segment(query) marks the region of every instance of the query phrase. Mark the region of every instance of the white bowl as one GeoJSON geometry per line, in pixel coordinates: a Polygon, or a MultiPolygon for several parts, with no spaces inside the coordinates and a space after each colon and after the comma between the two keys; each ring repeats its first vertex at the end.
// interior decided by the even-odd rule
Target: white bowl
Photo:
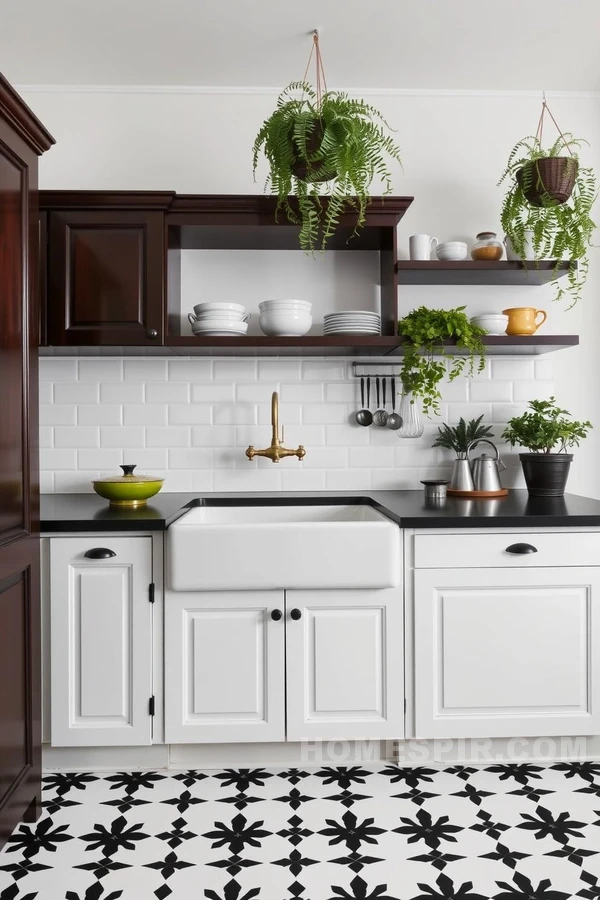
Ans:
{"type": "Polygon", "coordinates": [[[505,334],[508,322],[508,316],[501,314],[482,314],[471,318],[472,323],[486,330],[491,335],[500,335],[505,334]]]}
{"type": "Polygon", "coordinates": [[[259,304],[259,308],[263,313],[271,310],[289,310],[310,312],[312,308],[312,303],[307,301],[289,300],[270,300],[268,301],[264,301],[259,304]]]}
{"type": "Polygon", "coordinates": [[[245,312],[245,307],[239,304],[221,301],[206,301],[194,306],[194,312],[197,316],[207,312],[218,313],[229,311],[243,316],[245,312]]]}
{"type": "Polygon", "coordinates": [[[214,311],[197,314],[192,313],[190,314],[194,319],[196,321],[203,321],[207,319],[217,318],[234,322],[245,321],[249,318],[249,314],[243,314],[236,312],[224,310],[226,311],[214,311]]]}
{"type": "Polygon", "coordinates": [[[466,259],[467,255],[467,244],[463,242],[448,242],[437,245],[436,254],[439,260],[448,261],[458,261],[466,259]]]}
{"type": "Polygon", "coordinates": [[[192,327],[192,332],[194,335],[213,334],[220,334],[243,335],[247,333],[248,327],[248,323],[236,323],[234,324],[220,320],[212,320],[209,324],[197,325],[192,327]]]}
{"type": "Polygon", "coordinates": [[[271,336],[301,336],[306,334],[310,329],[312,325],[312,318],[310,314],[303,312],[295,313],[283,310],[275,312],[261,313],[259,320],[260,327],[264,334],[271,336]]]}

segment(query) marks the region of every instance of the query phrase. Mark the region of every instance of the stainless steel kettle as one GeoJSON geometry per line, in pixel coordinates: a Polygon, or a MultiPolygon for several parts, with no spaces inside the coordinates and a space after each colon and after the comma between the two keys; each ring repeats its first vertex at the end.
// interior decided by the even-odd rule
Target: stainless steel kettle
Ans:
{"type": "Polygon", "coordinates": [[[499,452],[497,447],[492,441],[485,439],[477,439],[469,444],[467,450],[467,458],[471,464],[471,468],[474,490],[478,491],[493,492],[502,490],[500,478],[500,470],[507,468],[500,458],[499,452]],[[495,455],[492,457],[485,453],[470,461],[470,451],[480,443],[485,443],[489,445],[493,448],[495,455]]]}

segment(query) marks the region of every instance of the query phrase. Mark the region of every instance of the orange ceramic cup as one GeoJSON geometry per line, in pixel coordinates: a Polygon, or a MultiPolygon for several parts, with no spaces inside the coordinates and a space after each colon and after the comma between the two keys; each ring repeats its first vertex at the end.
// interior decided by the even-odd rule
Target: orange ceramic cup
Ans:
{"type": "Polygon", "coordinates": [[[526,307],[524,308],[512,308],[503,310],[503,314],[508,316],[508,322],[506,330],[506,335],[533,335],[538,329],[547,319],[547,312],[526,307]],[[543,317],[538,321],[539,316],[543,317]]]}

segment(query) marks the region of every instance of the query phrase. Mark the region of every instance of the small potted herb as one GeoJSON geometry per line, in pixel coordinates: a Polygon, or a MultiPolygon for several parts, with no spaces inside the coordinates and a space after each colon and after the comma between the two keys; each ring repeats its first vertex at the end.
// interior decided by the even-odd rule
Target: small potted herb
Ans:
{"type": "Polygon", "coordinates": [[[471,442],[493,437],[491,426],[482,424],[483,414],[476,419],[472,419],[467,424],[464,419],[460,417],[458,425],[450,426],[445,423],[438,429],[438,433],[432,446],[448,449],[455,452],[457,459],[466,459],[468,447],[471,442]]]}
{"type": "Polygon", "coordinates": [[[439,413],[440,385],[446,375],[451,382],[462,374],[472,375],[477,371],[482,371],[485,364],[485,348],[481,339],[487,332],[473,323],[465,313],[465,305],[449,310],[431,309],[421,305],[398,322],[398,332],[405,340],[403,344],[404,356],[400,375],[404,393],[411,395],[412,401],[421,400],[424,414],[439,413]],[[450,362],[449,370],[446,369],[446,359],[450,362]]]}
{"type": "Polygon", "coordinates": [[[561,497],[564,493],[573,456],[568,450],[579,445],[592,427],[589,421],[573,421],[568,411],[557,407],[554,396],[548,400],[530,401],[529,406],[531,410],[509,420],[501,437],[512,446],[518,445],[530,451],[519,454],[529,495],[539,497],[561,497]]]}

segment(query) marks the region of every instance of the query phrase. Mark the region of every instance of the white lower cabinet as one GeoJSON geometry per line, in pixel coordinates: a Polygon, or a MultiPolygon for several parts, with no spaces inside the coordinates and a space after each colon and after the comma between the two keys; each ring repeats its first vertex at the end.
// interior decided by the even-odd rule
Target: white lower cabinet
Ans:
{"type": "Polygon", "coordinates": [[[167,743],[247,741],[258,742],[283,741],[285,737],[284,595],[282,591],[168,592],[165,613],[165,739],[167,743]]]}
{"type": "Polygon", "coordinates": [[[463,568],[417,569],[414,573],[415,674],[415,729],[417,737],[493,737],[551,735],[587,735],[600,733],[600,568],[563,566],[533,568],[463,568]]]}
{"type": "Polygon", "coordinates": [[[311,739],[374,739],[404,736],[404,715],[402,609],[402,589],[365,591],[167,592],[165,611],[165,737],[166,743],[246,741],[256,742],[311,739]]]}
{"type": "Polygon", "coordinates": [[[50,542],[51,576],[51,742],[53,746],[143,745],[152,741],[152,719],[149,705],[152,692],[152,605],[149,601],[149,586],[152,580],[152,543],[149,537],[111,538],[92,535],[85,538],[52,538],[50,542]]]}
{"type": "Polygon", "coordinates": [[[319,591],[286,591],[287,621],[286,625],[287,671],[287,736],[289,740],[379,739],[404,737],[403,620],[402,589],[319,591]]]}

